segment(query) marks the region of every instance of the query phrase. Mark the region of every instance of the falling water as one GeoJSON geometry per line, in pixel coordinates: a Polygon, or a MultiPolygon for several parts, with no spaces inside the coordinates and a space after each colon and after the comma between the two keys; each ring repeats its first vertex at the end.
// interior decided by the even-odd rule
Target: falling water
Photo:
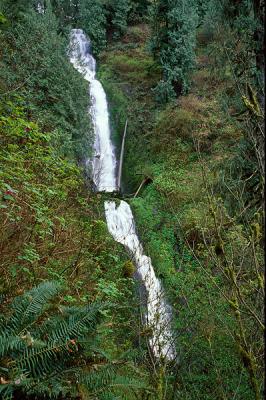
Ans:
{"type": "Polygon", "coordinates": [[[45,12],[45,8],[43,3],[42,2],[38,2],[36,8],[38,13],[40,14],[44,14],[45,12]]]}
{"type": "Polygon", "coordinates": [[[111,141],[110,134],[109,118],[107,101],[105,92],[100,82],[95,78],[96,72],[96,64],[95,60],[90,53],[90,43],[81,29],[73,29],[71,33],[71,43],[70,60],[74,67],[81,73],[82,73],[85,79],[90,82],[90,88],[91,106],[90,111],[93,123],[95,135],[95,139],[93,151],[93,159],[91,160],[92,168],[92,177],[95,185],[98,191],[113,192],[117,190],[116,175],[116,160],[114,148],[111,141]]]}
{"type": "MultiPolygon", "coordinates": [[[[117,208],[114,201],[106,201],[104,206],[108,229],[116,241],[123,244],[133,259],[137,269],[137,273],[144,285],[146,293],[147,310],[145,316],[147,325],[152,331],[152,336],[149,341],[150,346],[156,358],[171,360],[176,358],[175,348],[173,342],[173,337],[170,326],[171,322],[171,311],[169,306],[166,302],[164,293],[160,282],[156,277],[151,263],[151,259],[144,254],[143,249],[137,235],[133,216],[130,207],[125,201],[121,201],[117,208]]],[[[93,180],[95,184],[97,191],[113,192],[117,190],[116,167],[116,161],[114,149],[112,145],[110,133],[108,108],[106,96],[103,88],[100,82],[95,78],[96,74],[96,63],[90,52],[90,43],[81,29],[73,29],[71,33],[71,43],[70,60],[76,69],[83,74],[84,78],[90,82],[91,112],[95,132],[94,153],[92,161],[91,159],[93,180]]]]}
{"type": "Polygon", "coordinates": [[[175,352],[173,344],[173,339],[170,325],[171,323],[171,313],[169,305],[167,305],[160,281],[156,278],[154,270],[152,266],[150,257],[144,255],[142,246],[137,235],[134,220],[130,206],[125,201],[121,201],[117,209],[114,201],[105,201],[105,211],[108,229],[116,241],[124,245],[133,259],[137,268],[138,275],[145,286],[147,307],[146,320],[147,325],[152,329],[153,334],[150,340],[150,345],[156,357],[161,357],[171,359],[175,359],[175,352]]]}

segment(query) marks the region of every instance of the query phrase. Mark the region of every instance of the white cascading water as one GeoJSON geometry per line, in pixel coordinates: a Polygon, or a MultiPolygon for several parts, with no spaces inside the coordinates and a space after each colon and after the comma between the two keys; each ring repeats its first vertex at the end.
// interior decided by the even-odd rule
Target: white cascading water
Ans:
{"type": "Polygon", "coordinates": [[[39,2],[37,4],[37,12],[40,14],[44,14],[45,12],[45,8],[43,3],[39,2]]]}
{"type": "MultiPolygon", "coordinates": [[[[171,329],[171,311],[169,305],[166,303],[163,289],[160,282],[156,277],[151,262],[150,258],[144,255],[142,246],[137,235],[133,216],[130,207],[125,201],[121,201],[117,208],[115,201],[106,201],[104,205],[107,224],[109,231],[116,241],[123,244],[133,259],[137,269],[137,273],[144,285],[146,293],[147,310],[146,315],[146,323],[152,330],[152,336],[149,340],[150,346],[155,356],[160,359],[173,360],[176,358],[176,354],[171,329]]],[[[85,79],[90,82],[91,112],[95,132],[94,153],[92,161],[92,170],[93,180],[96,187],[97,191],[113,192],[117,190],[116,167],[116,159],[114,149],[111,140],[107,99],[103,88],[100,82],[95,78],[96,74],[96,61],[90,53],[90,43],[81,29],[74,29],[71,31],[70,54],[70,61],[77,70],[82,73],[85,79]]]]}
{"type": "Polygon", "coordinates": [[[96,72],[96,64],[95,60],[90,53],[90,43],[81,29],[73,29],[71,33],[71,43],[70,60],[74,67],[79,71],[90,84],[91,109],[90,110],[94,127],[95,137],[93,158],[91,162],[92,166],[92,175],[93,181],[98,191],[113,192],[117,190],[116,167],[116,160],[114,148],[111,141],[110,134],[109,118],[107,101],[105,92],[100,82],[95,78],[96,72]]]}
{"type": "Polygon", "coordinates": [[[152,330],[153,334],[150,340],[150,345],[156,358],[162,358],[170,360],[175,359],[176,356],[171,329],[171,311],[169,305],[166,303],[164,293],[160,281],[156,278],[150,257],[144,256],[143,248],[137,236],[134,220],[130,206],[125,201],[121,201],[117,208],[114,201],[105,201],[105,212],[108,229],[116,241],[123,244],[132,257],[137,269],[137,273],[144,285],[146,293],[147,312],[146,313],[146,323],[152,330]]]}

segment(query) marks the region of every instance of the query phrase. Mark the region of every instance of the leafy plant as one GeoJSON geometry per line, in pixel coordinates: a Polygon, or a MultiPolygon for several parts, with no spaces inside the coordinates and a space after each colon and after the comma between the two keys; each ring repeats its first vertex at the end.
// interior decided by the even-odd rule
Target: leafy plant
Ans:
{"type": "Polygon", "coordinates": [[[0,374],[1,378],[0,393],[3,400],[17,398],[21,396],[26,399],[33,395],[44,399],[65,397],[70,398],[78,398],[80,388],[103,399],[119,393],[128,393],[133,389],[145,388],[144,384],[133,378],[123,377],[119,372],[119,366],[127,361],[112,361],[98,348],[97,327],[101,321],[104,309],[107,305],[94,303],[81,307],[59,305],[57,299],[63,288],[57,281],[48,281],[41,284],[22,295],[15,298],[9,306],[2,304],[0,345],[0,374]]]}

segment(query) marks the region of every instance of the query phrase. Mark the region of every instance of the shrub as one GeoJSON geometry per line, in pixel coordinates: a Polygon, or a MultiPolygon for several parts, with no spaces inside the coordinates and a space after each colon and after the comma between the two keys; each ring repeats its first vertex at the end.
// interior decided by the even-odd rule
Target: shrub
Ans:
{"type": "Polygon", "coordinates": [[[123,42],[126,43],[130,42],[133,43],[143,43],[146,41],[148,34],[148,32],[147,27],[139,25],[140,26],[133,26],[129,27],[125,36],[123,39],[123,42]]]}
{"type": "Polygon", "coordinates": [[[123,273],[125,277],[130,277],[128,278],[132,277],[135,272],[135,267],[133,263],[131,263],[133,262],[129,260],[125,262],[123,266],[123,273]]]}
{"type": "Polygon", "coordinates": [[[193,114],[189,111],[180,108],[169,106],[159,114],[159,117],[155,127],[155,132],[157,137],[160,136],[160,141],[165,142],[169,142],[172,146],[176,138],[180,138],[185,141],[191,142],[196,125],[197,121],[193,114]]]}

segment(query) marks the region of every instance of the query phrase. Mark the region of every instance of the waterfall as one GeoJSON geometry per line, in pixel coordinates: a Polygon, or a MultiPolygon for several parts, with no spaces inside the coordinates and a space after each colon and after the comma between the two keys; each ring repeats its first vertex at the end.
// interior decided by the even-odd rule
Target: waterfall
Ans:
{"type": "Polygon", "coordinates": [[[43,3],[42,2],[38,2],[36,8],[38,13],[40,14],[44,14],[45,12],[45,8],[43,3]]]}
{"type": "Polygon", "coordinates": [[[105,92],[101,84],[96,78],[96,64],[95,60],[90,53],[91,44],[81,29],[73,29],[71,32],[71,41],[70,60],[73,65],[83,76],[90,84],[90,89],[91,105],[90,112],[92,119],[95,135],[92,160],[89,160],[92,167],[92,176],[95,186],[98,191],[113,192],[117,190],[116,167],[116,160],[114,148],[111,141],[108,108],[108,106],[105,92]]]}
{"type": "Polygon", "coordinates": [[[114,201],[105,201],[105,212],[108,229],[116,241],[123,244],[133,259],[137,269],[137,273],[144,285],[146,292],[147,311],[146,314],[146,324],[152,329],[153,334],[149,342],[155,356],[160,358],[175,359],[175,352],[171,327],[171,311],[169,305],[166,303],[164,293],[160,281],[156,278],[154,270],[152,266],[150,257],[144,256],[143,248],[136,233],[134,220],[130,206],[125,201],[121,201],[117,208],[114,201]]]}
{"type": "MultiPolygon", "coordinates": [[[[104,207],[108,230],[116,241],[124,245],[136,265],[137,273],[145,287],[147,308],[145,318],[146,325],[151,328],[152,334],[149,340],[149,344],[156,358],[167,360],[172,360],[176,359],[175,347],[173,341],[173,335],[171,331],[171,310],[165,299],[164,292],[161,283],[156,277],[150,258],[145,255],[141,244],[137,235],[134,220],[130,206],[125,201],[121,201],[118,207],[114,201],[105,201],[104,207]]],[[[96,78],[96,64],[95,60],[91,54],[91,49],[90,42],[81,29],[73,29],[71,32],[70,49],[70,60],[73,65],[79,72],[83,74],[84,79],[90,82],[90,88],[91,106],[90,111],[93,123],[95,136],[92,160],[88,161],[92,164],[92,177],[97,191],[113,192],[117,190],[116,167],[117,164],[114,149],[111,140],[109,121],[108,106],[105,92],[101,84],[96,78]]]]}

